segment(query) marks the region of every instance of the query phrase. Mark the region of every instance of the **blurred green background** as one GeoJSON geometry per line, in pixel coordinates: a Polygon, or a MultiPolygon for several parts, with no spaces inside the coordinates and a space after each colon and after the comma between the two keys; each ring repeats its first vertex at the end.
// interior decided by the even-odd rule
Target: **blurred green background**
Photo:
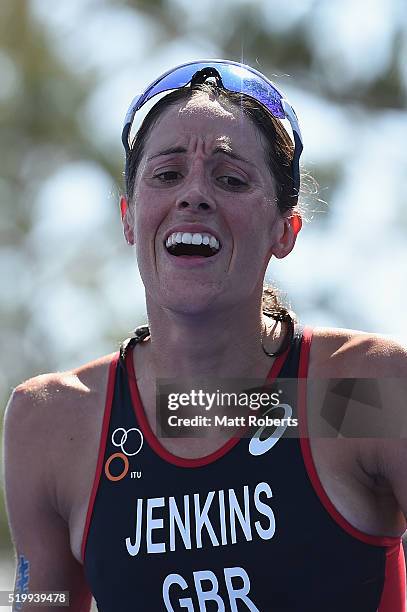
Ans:
{"type": "MultiPolygon", "coordinates": [[[[2,0],[0,6],[0,245],[2,345],[0,374],[1,404],[3,408],[14,385],[27,378],[46,371],[69,368],[116,349],[120,340],[145,319],[144,295],[133,252],[122,239],[118,203],[122,182],[121,124],[130,101],[148,82],[173,65],[194,59],[221,57],[243,61],[263,71],[283,89],[299,114],[305,144],[303,163],[320,184],[318,195],[305,197],[313,221],[304,226],[294,252],[284,260],[272,260],[268,278],[287,294],[301,319],[311,325],[331,325],[387,334],[407,344],[406,318],[407,208],[407,119],[405,109],[407,93],[407,21],[404,0],[304,0],[293,2],[255,0],[71,0],[58,3],[52,0],[2,0]]],[[[0,487],[0,588],[9,588],[13,557],[0,487]]]]}

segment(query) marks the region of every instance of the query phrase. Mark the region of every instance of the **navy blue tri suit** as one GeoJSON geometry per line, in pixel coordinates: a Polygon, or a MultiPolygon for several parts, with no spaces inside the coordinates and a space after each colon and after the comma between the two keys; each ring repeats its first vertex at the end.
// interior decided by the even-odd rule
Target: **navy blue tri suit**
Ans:
{"type": "Polygon", "coordinates": [[[312,329],[296,324],[292,341],[285,352],[276,358],[267,377],[269,383],[278,377],[298,378],[298,416],[302,438],[284,435],[272,446],[260,438],[234,437],[213,454],[195,459],[180,458],[165,450],[149,426],[139,395],[131,347],[123,360],[116,353],[111,364],[98,462],[83,535],[82,556],[87,580],[100,612],[180,612],[247,612],[405,612],[405,562],[400,538],[367,535],[351,526],[338,512],[327,497],[315,469],[306,430],[306,381],[312,329]]]}

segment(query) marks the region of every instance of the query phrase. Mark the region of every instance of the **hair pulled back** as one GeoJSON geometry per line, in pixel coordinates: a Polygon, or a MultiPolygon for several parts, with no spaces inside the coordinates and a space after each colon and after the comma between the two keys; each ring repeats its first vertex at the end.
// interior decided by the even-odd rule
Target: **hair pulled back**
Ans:
{"type": "MultiPolygon", "coordinates": [[[[151,108],[134,137],[125,165],[125,179],[126,193],[129,203],[133,197],[137,172],[143,155],[146,142],[153,128],[163,113],[170,107],[182,102],[186,102],[202,91],[227,106],[231,105],[240,109],[252,122],[262,135],[265,143],[265,151],[266,161],[271,174],[276,193],[276,203],[281,214],[291,211],[299,212],[298,197],[295,193],[291,167],[294,151],[294,145],[281,122],[277,119],[259,102],[255,99],[242,93],[232,92],[210,82],[205,82],[182,88],[173,91],[163,97],[151,108]]],[[[263,288],[262,309],[265,314],[282,321],[296,320],[296,315],[282,299],[281,293],[276,287],[265,284],[263,288]]]]}

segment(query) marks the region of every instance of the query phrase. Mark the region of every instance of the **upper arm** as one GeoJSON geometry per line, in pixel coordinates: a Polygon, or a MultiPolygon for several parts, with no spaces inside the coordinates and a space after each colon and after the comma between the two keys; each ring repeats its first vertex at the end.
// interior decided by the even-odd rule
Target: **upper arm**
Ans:
{"type": "MultiPolygon", "coordinates": [[[[358,463],[364,474],[369,476],[369,481],[373,489],[391,493],[407,522],[407,348],[395,341],[382,335],[345,329],[317,328],[328,348],[322,353],[328,366],[323,371],[334,386],[338,379],[343,380],[349,379],[353,383],[334,390],[335,396],[331,413],[335,418],[334,434],[357,439],[358,463]]],[[[326,397],[322,392],[320,403],[326,397]]],[[[324,435],[332,435],[332,428],[329,433],[324,435]]]]}
{"type": "MultiPolygon", "coordinates": [[[[6,410],[4,425],[4,448],[6,505],[12,537],[18,560],[22,554],[28,562],[28,591],[70,591],[70,609],[76,612],[88,612],[90,605],[90,595],[84,576],[82,565],[76,561],[71,552],[68,526],[56,509],[54,493],[54,468],[50,454],[50,443],[55,433],[54,426],[46,407],[46,399],[39,394],[31,394],[22,386],[12,395],[6,410]]],[[[22,610],[38,609],[27,605],[22,610]]]]}
{"type": "Polygon", "coordinates": [[[377,337],[370,340],[367,352],[367,357],[370,361],[369,370],[366,376],[376,379],[380,397],[382,414],[380,418],[381,427],[377,429],[376,437],[374,441],[374,461],[376,473],[386,481],[390,487],[399,507],[407,522],[407,349],[394,341],[377,337]]]}

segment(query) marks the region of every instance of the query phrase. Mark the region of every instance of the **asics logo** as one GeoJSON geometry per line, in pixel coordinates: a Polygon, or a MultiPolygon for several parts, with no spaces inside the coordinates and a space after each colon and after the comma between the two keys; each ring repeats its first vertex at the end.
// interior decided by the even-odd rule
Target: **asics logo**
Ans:
{"type": "Polygon", "coordinates": [[[111,437],[112,443],[115,447],[120,447],[123,453],[127,456],[133,456],[140,452],[143,445],[143,435],[141,431],[137,428],[130,428],[129,430],[119,427],[114,430],[111,437]],[[131,435],[132,440],[128,442],[129,433],[133,431],[137,432],[137,436],[131,435]],[[116,434],[122,432],[121,437],[116,434]],[[124,447],[127,442],[127,451],[124,447]]]}
{"type": "Polygon", "coordinates": [[[262,415],[265,416],[277,408],[284,409],[284,420],[285,424],[279,426],[274,430],[272,435],[264,440],[260,440],[260,437],[267,425],[260,427],[251,439],[249,445],[249,451],[251,455],[258,456],[268,452],[278,441],[284,433],[287,427],[287,419],[291,418],[292,414],[292,409],[290,405],[286,404],[280,404],[277,406],[273,406],[262,415]]]}

